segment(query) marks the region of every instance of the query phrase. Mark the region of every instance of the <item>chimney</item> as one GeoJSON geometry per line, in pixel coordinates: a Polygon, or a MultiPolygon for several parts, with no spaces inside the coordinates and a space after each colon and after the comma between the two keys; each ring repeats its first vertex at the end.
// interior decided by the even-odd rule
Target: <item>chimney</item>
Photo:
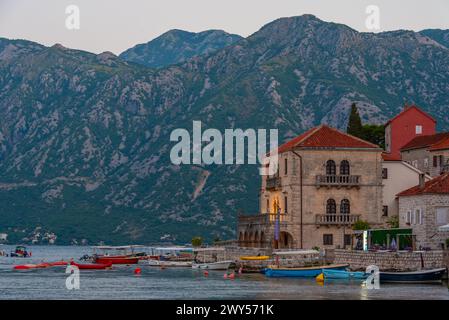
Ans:
{"type": "Polygon", "coordinates": [[[419,187],[420,189],[424,189],[425,185],[425,175],[424,173],[420,173],[419,176],[419,187]]]}

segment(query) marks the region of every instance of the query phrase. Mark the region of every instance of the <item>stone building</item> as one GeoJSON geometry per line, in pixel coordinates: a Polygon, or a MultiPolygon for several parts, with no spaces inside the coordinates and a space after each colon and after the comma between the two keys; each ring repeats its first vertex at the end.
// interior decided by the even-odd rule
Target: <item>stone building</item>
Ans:
{"type": "Polygon", "coordinates": [[[378,146],[324,125],[309,130],[278,148],[279,162],[277,173],[272,176],[262,176],[260,196],[260,211],[257,215],[239,216],[238,225],[239,246],[254,247],[305,248],[335,248],[349,246],[352,238],[352,225],[360,219],[367,221],[373,228],[383,225],[382,212],[382,151],[378,146]],[[280,207],[279,240],[274,242],[277,207],[280,207]]]}
{"type": "Polygon", "coordinates": [[[449,132],[445,133],[441,133],[430,135],[417,137],[412,140],[401,148],[401,155],[402,159],[417,168],[421,171],[426,173],[433,177],[439,176],[443,172],[449,170],[449,132]]]}
{"type": "Polygon", "coordinates": [[[419,184],[398,194],[399,204],[399,217],[400,227],[411,227],[416,238],[416,247],[421,248],[441,249],[446,241],[449,237],[449,232],[442,232],[438,230],[438,227],[449,223],[449,173],[445,173],[425,183],[423,175],[419,184]]]}

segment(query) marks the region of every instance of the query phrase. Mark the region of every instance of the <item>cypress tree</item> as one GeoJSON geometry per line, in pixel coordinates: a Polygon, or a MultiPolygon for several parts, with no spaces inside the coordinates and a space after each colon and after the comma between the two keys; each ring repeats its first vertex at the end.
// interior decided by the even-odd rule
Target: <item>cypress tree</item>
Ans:
{"type": "Polygon", "coordinates": [[[354,102],[351,106],[351,110],[347,129],[347,133],[363,139],[363,131],[361,119],[357,108],[355,103],[354,102]]]}

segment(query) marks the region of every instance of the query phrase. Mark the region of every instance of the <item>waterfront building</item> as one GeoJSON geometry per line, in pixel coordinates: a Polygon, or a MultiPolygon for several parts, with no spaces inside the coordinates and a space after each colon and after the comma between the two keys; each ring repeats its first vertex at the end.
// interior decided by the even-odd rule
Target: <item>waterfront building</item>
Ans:
{"type": "Polygon", "coordinates": [[[415,167],[433,177],[439,176],[444,171],[449,170],[449,132],[441,133],[418,137],[415,138],[401,148],[401,154],[402,160],[406,161],[415,167]]]}
{"type": "Polygon", "coordinates": [[[386,123],[385,128],[385,146],[386,152],[390,154],[391,157],[399,159],[401,155],[400,151],[402,147],[415,138],[421,136],[432,135],[436,133],[436,121],[429,115],[416,106],[415,105],[409,106],[405,105],[404,110],[386,123]]]}
{"type": "Polygon", "coordinates": [[[449,173],[443,173],[443,174],[431,180],[426,182],[422,174],[419,184],[402,192],[397,195],[399,200],[399,221],[400,227],[413,229],[413,233],[416,237],[416,244],[417,248],[442,249],[446,240],[449,236],[449,231],[441,232],[438,228],[449,223],[449,173]]]}
{"type": "MultiPolygon", "coordinates": [[[[420,176],[423,172],[406,162],[391,156],[391,155],[385,153],[381,155],[383,159],[382,166],[383,192],[383,216],[388,217],[399,216],[399,208],[397,194],[418,184],[419,182],[420,176]]],[[[424,175],[425,182],[432,179],[430,175],[424,175]]]]}
{"type": "Polygon", "coordinates": [[[382,150],[378,146],[325,125],[322,125],[311,129],[279,147],[279,168],[273,176],[262,176],[259,211],[257,215],[238,216],[238,238],[240,247],[309,248],[317,247],[324,248],[342,248],[351,246],[353,224],[359,220],[367,221],[372,228],[384,226],[382,195],[382,150]],[[279,233],[274,241],[277,223],[279,233]],[[279,208],[279,223],[276,222],[279,208]]]}

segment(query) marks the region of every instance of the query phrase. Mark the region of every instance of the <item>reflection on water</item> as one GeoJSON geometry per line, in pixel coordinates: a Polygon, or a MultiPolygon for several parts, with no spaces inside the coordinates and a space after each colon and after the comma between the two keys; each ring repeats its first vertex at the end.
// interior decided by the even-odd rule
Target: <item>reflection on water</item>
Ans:
{"type": "MultiPolygon", "coordinates": [[[[35,263],[80,257],[90,251],[88,247],[42,246],[32,246],[33,257],[24,259],[0,257],[0,299],[346,299],[449,299],[449,292],[446,283],[442,285],[381,285],[380,290],[371,290],[364,288],[358,281],[326,281],[321,285],[313,279],[279,278],[267,278],[261,274],[244,274],[233,280],[224,280],[222,271],[210,271],[207,277],[201,271],[188,268],[170,269],[162,269],[141,265],[142,275],[136,276],[133,272],[135,266],[116,266],[113,270],[81,271],[81,290],[68,291],[65,286],[66,275],[64,267],[24,271],[12,271],[13,264],[35,263]]],[[[0,246],[0,250],[10,251],[13,247],[8,246],[0,246]]]]}

